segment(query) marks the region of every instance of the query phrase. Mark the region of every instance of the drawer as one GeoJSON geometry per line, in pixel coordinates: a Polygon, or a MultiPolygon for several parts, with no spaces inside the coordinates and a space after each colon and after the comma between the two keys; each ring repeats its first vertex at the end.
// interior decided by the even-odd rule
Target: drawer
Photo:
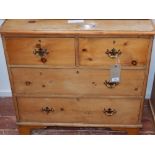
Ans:
{"type": "Polygon", "coordinates": [[[80,65],[85,66],[95,66],[93,65],[108,66],[114,64],[116,61],[116,56],[119,56],[120,62],[123,66],[145,66],[146,64],[148,52],[149,51],[150,39],[146,38],[80,38],[79,41],[79,61],[80,65]]]}
{"type": "Polygon", "coordinates": [[[102,99],[90,98],[92,99],[84,98],[77,99],[75,98],[23,98],[21,97],[17,99],[18,103],[20,121],[28,122],[61,123],[78,123],[99,124],[122,124],[120,125],[127,124],[134,124],[138,123],[138,119],[140,107],[140,100],[138,99],[102,99]]]}
{"type": "Polygon", "coordinates": [[[8,55],[9,59],[9,63],[12,65],[39,65],[37,64],[43,65],[47,65],[45,64],[52,65],[70,65],[74,66],[75,64],[75,53],[74,38],[6,38],[6,48],[8,55]]]}
{"type": "Polygon", "coordinates": [[[81,95],[111,95],[109,96],[126,95],[137,96],[142,95],[143,82],[144,80],[145,72],[142,70],[122,70],[121,73],[121,82],[118,84],[108,83],[108,80],[110,76],[110,72],[109,70],[97,69],[78,69],[80,70],[74,69],[55,69],[23,68],[13,68],[11,69],[13,80],[15,93],[33,94],[37,94],[39,93],[43,95],[48,94],[81,95]],[[108,88],[111,87],[113,88],[108,88]]]}

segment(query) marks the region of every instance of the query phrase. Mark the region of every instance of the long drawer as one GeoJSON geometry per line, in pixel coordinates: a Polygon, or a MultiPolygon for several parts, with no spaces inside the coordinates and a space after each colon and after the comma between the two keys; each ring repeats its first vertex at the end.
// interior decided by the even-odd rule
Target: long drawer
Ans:
{"type": "Polygon", "coordinates": [[[55,66],[67,65],[74,66],[75,64],[75,47],[74,38],[17,38],[11,37],[5,39],[6,43],[6,48],[9,59],[9,63],[12,65],[57,65],[55,66]]]}
{"type": "Polygon", "coordinates": [[[146,64],[148,52],[149,51],[150,39],[146,38],[80,38],[79,41],[79,59],[80,65],[85,66],[108,66],[114,64],[116,61],[116,57],[118,56],[122,65],[125,66],[145,66],[146,64]]]}
{"type": "Polygon", "coordinates": [[[12,68],[11,70],[12,74],[14,87],[14,92],[16,93],[33,94],[58,94],[63,95],[61,94],[74,95],[102,95],[119,96],[117,95],[126,96],[124,95],[133,96],[137,96],[142,95],[143,82],[144,80],[145,72],[142,70],[122,70],[121,73],[121,80],[119,84],[111,83],[108,81],[110,76],[110,72],[109,70],[97,69],[78,69],[80,70],[74,69],[48,69],[26,68],[12,68]]]}
{"type": "Polygon", "coordinates": [[[112,99],[82,98],[77,98],[79,99],[73,98],[23,98],[21,97],[17,99],[18,103],[18,105],[20,121],[27,122],[61,123],[78,123],[99,124],[130,124],[134,124],[138,123],[139,112],[140,106],[140,100],[138,99],[112,99]]]}

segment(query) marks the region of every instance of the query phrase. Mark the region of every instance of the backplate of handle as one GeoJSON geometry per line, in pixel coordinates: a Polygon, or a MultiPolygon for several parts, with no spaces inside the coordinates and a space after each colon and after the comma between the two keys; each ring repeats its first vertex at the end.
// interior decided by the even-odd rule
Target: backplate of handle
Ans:
{"type": "Polygon", "coordinates": [[[108,48],[107,51],[104,53],[108,55],[108,57],[112,58],[116,58],[120,56],[122,53],[119,48],[119,50],[117,50],[114,48],[110,50],[108,48]]]}
{"type": "Polygon", "coordinates": [[[119,82],[112,82],[105,80],[105,82],[104,83],[107,88],[112,88],[110,89],[117,87],[115,86],[119,85],[119,82]]]}
{"type": "Polygon", "coordinates": [[[103,113],[107,116],[112,116],[118,112],[114,109],[110,108],[108,108],[108,109],[104,108],[103,113]]]}
{"type": "Polygon", "coordinates": [[[39,48],[36,48],[33,52],[33,54],[39,56],[42,63],[46,63],[47,62],[47,58],[46,58],[49,53],[46,48],[42,48],[40,44],[39,48]]]}
{"type": "Polygon", "coordinates": [[[55,111],[54,108],[50,107],[52,108],[46,107],[44,109],[44,106],[41,110],[41,111],[46,113],[47,114],[51,113],[49,112],[54,112],[55,111]]]}

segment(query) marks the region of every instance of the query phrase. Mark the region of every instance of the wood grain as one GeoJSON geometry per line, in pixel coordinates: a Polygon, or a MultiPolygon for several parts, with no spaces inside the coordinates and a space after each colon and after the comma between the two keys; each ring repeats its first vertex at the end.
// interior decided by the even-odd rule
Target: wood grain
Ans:
{"type": "Polygon", "coordinates": [[[87,20],[82,24],[68,24],[66,20],[6,20],[0,30],[2,37],[13,94],[15,110],[16,110],[17,120],[21,133],[30,134],[30,131],[34,128],[50,126],[71,126],[111,127],[120,130],[126,130],[130,134],[137,134],[141,124],[143,105],[149,69],[152,46],[152,39],[155,32],[151,20],[87,20]],[[119,85],[112,89],[107,88],[104,84],[105,80],[109,80],[110,76],[110,66],[117,61],[108,57],[105,53],[108,48],[110,50],[114,48],[122,52],[120,56],[120,62],[122,66],[121,71],[121,80],[119,85]],[[34,50],[38,47],[38,43],[40,47],[47,50],[50,53],[44,57],[48,60],[42,64],[40,57],[34,54],[34,50]],[[103,112],[104,108],[110,108],[118,111],[112,116],[108,117],[103,112]],[[45,107],[54,107],[54,112],[47,114],[40,110],[45,107]],[[84,24],[95,24],[95,27],[91,29],[84,29],[84,24]],[[136,65],[133,65],[133,61],[136,61],[136,65]]]}
{"type": "Polygon", "coordinates": [[[132,35],[136,34],[151,35],[155,34],[154,28],[152,24],[151,20],[85,20],[84,24],[94,24],[97,26],[91,30],[87,29],[84,29],[82,25],[80,24],[68,24],[67,20],[7,20],[3,26],[0,30],[1,33],[6,34],[14,34],[12,33],[21,34],[85,34],[83,35],[90,34],[94,34],[105,35],[109,34],[114,35],[132,35]]]}
{"type": "Polygon", "coordinates": [[[6,49],[8,54],[9,60],[9,64],[16,65],[42,65],[44,66],[49,65],[60,66],[64,65],[75,66],[75,53],[74,38],[7,38],[5,39],[6,45],[6,49]],[[47,50],[48,53],[46,57],[47,61],[46,63],[42,63],[41,58],[40,56],[34,54],[34,51],[39,49],[35,47],[38,45],[41,45],[41,48],[47,49],[47,50]]]}
{"type": "Polygon", "coordinates": [[[145,74],[144,74],[143,70],[132,70],[128,71],[124,70],[121,71],[121,79],[120,84],[116,86],[117,87],[111,89],[106,87],[107,86],[103,83],[107,80],[109,80],[110,76],[110,71],[108,70],[97,70],[77,69],[79,70],[73,69],[42,69],[16,68],[12,68],[11,70],[13,78],[13,81],[15,85],[14,88],[14,92],[16,93],[29,94],[33,94],[35,95],[40,93],[46,95],[50,94],[65,95],[98,95],[119,96],[117,95],[124,96],[140,96],[142,93],[143,82],[145,74]]]}
{"type": "Polygon", "coordinates": [[[113,100],[107,99],[75,99],[45,98],[18,98],[18,105],[20,113],[20,120],[23,121],[41,122],[66,123],[75,123],[108,124],[136,124],[138,121],[138,116],[140,104],[140,100],[136,99],[128,100],[130,99],[117,99],[113,100]],[[110,109],[115,109],[117,112],[111,116],[108,116],[103,113],[105,107],[105,109],[112,108],[110,109]],[[42,108],[47,108],[45,107],[51,108],[55,111],[47,113],[45,112],[41,112],[42,108]]]}
{"type": "Polygon", "coordinates": [[[150,43],[150,39],[144,38],[80,38],[79,41],[79,49],[80,65],[85,66],[102,66],[107,67],[105,66],[110,66],[116,63],[116,58],[111,58],[106,54],[107,48],[110,52],[113,48],[116,49],[117,51],[119,50],[121,51],[121,55],[119,57],[120,62],[122,66],[145,66],[146,64],[146,60],[150,43]],[[138,63],[136,65],[132,62],[135,61],[138,63]]]}

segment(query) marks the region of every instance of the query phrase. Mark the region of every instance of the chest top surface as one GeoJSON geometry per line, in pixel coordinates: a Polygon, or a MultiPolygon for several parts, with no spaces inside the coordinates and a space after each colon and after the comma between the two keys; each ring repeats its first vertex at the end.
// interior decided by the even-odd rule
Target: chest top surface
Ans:
{"type": "Polygon", "coordinates": [[[130,35],[135,34],[142,35],[154,35],[155,31],[151,20],[85,20],[81,23],[69,23],[68,20],[44,20],[46,19],[38,20],[30,20],[26,19],[28,20],[6,20],[2,26],[0,30],[1,34],[110,34],[115,35],[122,34],[130,35]]]}

